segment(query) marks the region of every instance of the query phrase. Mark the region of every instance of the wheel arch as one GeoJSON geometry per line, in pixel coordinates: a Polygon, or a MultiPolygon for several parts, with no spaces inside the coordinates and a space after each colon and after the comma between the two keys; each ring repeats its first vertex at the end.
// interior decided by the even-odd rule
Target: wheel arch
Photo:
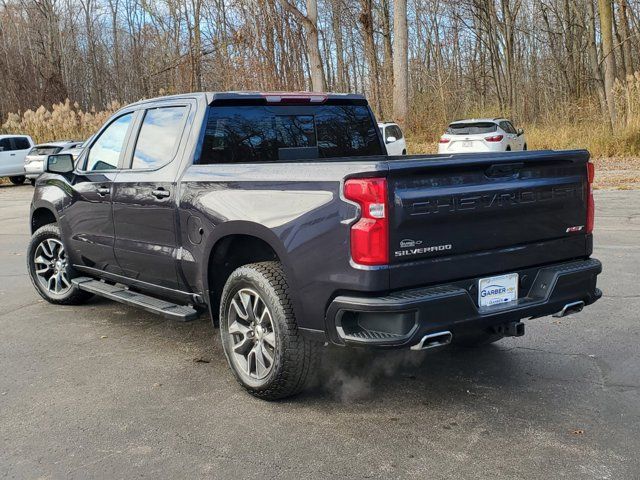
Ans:
{"type": "Polygon", "coordinates": [[[55,209],[51,205],[35,204],[30,216],[30,223],[31,235],[40,228],[45,225],[58,223],[59,218],[55,209]]]}
{"type": "Polygon", "coordinates": [[[219,303],[223,288],[230,274],[236,269],[243,265],[265,261],[279,261],[283,266],[289,285],[293,283],[293,275],[287,265],[288,256],[284,245],[278,237],[267,227],[249,222],[229,222],[216,227],[217,234],[211,237],[207,243],[205,260],[202,271],[202,283],[211,312],[212,319],[217,322],[219,303]]]}

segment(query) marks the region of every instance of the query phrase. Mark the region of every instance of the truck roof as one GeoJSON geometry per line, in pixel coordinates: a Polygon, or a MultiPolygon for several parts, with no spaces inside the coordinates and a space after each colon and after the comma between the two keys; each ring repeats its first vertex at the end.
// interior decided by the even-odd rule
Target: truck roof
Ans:
{"type": "Polygon", "coordinates": [[[268,103],[293,102],[325,103],[328,100],[337,100],[359,102],[366,102],[366,98],[362,94],[344,93],[306,92],[300,91],[280,92],[276,91],[272,92],[246,91],[231,91],[227,92],[196,92],[157,97],[138,101],[131,105],[140,104],[168,99],[185,99],[205,96],[208,104],[216,102],[250,101],[261,100],[265,99],[268,103]]]}

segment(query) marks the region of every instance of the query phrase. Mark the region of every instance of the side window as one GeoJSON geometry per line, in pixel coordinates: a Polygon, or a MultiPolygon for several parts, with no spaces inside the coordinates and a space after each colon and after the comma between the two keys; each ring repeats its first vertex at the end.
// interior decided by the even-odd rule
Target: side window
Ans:
{"type": "Polygon", "coordinates": [[[23,137],[15,137],[13,138],[15,149],[18,150],[26,150],[30,148],[31,146],[27,138],[23,137]]]}
{"type": "Polygon", "coordinates": [[[89,171],[110,170],[117,168],[119,158],[123,148],[127,132],[133,117],[133,113],[129,113],[120,117],[111,123],[101,134],[88,153],[87,157],[85,170],[89,171]]]}
{"type": "Polygon", "coordinates": [[[397,126],[393,125],[386,127],[386,136],[385,140],[390,137],[395,137],[396,141],[401,139],[402,138],[402,134],[400,130],[397,126]]]}
{"type": "Polygon", "coordinates": [[[506,133],[513,134],[517,132],[510,122],[506,121],[501,121],[499,124],[501,129],[505,131],[506,133]]]}
{"type": "Polygon", "coordinates": [[[393,128],[393,133],[397,140],[399,140],[403,138],[403,135],[401,129],[396,125],[395,125],[391,128],[393,128]]]}
{"type": "Polygon", "coordinates": [[[155,108],[147,110],[137,140],[131,169],[157,168],[171,161],[175,155],[182,133],[187,110],[187,106],[172,106],[155,108]]]}
{"type": "Polygon", "coordinates": [[[4,139],[0,139],[0,152],[4,152],[13,150],[13,148],[12,143],[10,138],[2,138],[4,139]]]}

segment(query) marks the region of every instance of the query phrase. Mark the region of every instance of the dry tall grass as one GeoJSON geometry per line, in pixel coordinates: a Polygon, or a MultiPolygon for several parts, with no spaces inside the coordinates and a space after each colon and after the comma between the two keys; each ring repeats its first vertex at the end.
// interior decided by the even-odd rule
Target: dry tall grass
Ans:
{"type": "Polygon", "coordinates": [[[41,106],[35,110],[28,110],[22,113],[11,113],[0,128],[0,132],[7,133],[18,133],[30,135],[36,143],[67,139],[82,140],[93,134],[120,106],[117,102],[112,102],[107,109],[100,111],[82,111],[77,104],[72,104],[68,98],[65,102],[53,105],[51,110],[41,106]]]}

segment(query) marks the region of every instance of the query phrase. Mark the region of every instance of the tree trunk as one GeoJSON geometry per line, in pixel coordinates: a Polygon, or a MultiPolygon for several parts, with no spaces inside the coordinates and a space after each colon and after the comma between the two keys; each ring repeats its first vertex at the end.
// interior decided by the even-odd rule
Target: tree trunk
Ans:
{"type": "Polygon", "coordinates": [[[319,38],[317,26],[318,20],[317,0],[306,0],[307,13],[305,25],[307,32],[307,50],[309,58],[310,73],[312,90],[318,92],[324,92],[326,88],[321,55],[319,45],[319,38]]]}
{"type": "Polygon", "coordinates": [[[613,91],[616,75],[616,66],[613,39],[613,30],[612,26],[613,20],[611,0],[598,0],[600,20],[604,69],[604,85],[607,104],[611,129],[616,125],[617,117],[615,102],[613,91]]]}
{"type": "Polygon", "coordinates": [[[402,127],[406,127],[408,111],[408,39],[407,16],[407,0],[395,0],[394,5],[394,47],[395,51],[393,57],[394,85],[393,94],[393,110],[394,120],[399,123],[402,127]]]}
{"type": "Polygon", "coordinates": [[[318,17],[317,0],[306,0],[306,4],[307,14],[305,15],[294,5],[287,0],[280,0],[281,4],[303,25],[306,33],[306,51],[309,63],[309,71],[311,83],[311,90],[318,92],[325,92],[326,86],[321,55],[319,45],[319,38],[317,26],[318,24],[318,17]]]}
{"type": "Polygon", "coordinates": [[[337,73],[336,84],[334,85],[335,91],[344,92],[346,88],[346,75],[344,61],[344,45],[342,33],[341,17],[343,9],[342,0],[332,0],[332,24],[336,47],[337,69],[337,73]]]}
{"type": "Polygon", "coordinates": [[[372,0],[360,0],[362,10],[359,17],[359,20],[363,28],[364,46],[366,60],[368,65],[372,104],[375,114],[379,116],[382,114],[382,110],[380,94],[380,79],[378,62],[375,45],[373,20],[372,9],[372,0]]]}

